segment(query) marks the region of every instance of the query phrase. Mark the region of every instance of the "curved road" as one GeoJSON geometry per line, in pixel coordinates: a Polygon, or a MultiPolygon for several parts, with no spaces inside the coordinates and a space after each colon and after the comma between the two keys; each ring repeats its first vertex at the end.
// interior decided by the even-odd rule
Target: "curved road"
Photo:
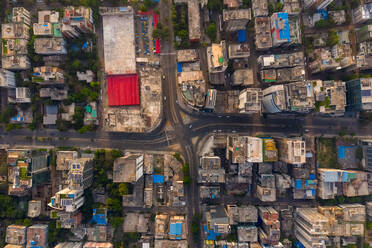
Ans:
{"type": "Polygon", "coordinates": [[[192,216],[200,212],[198,190],[195,178],[197,178],[198,157],[195,144],[191,141],[196,137],[200,139],[212,133],[243,133],[251,135],[263,134],[276,135],[301,135],[305,133],[316,135],[329,135],[334,136],[343,131],[349,134],[361,137],[372,136],[372,124],[362,126],[357,119],[343,118],[320,117],[311,115],[301,115],[287,114],[269,115],[265,118],[257,116],[250,116],[238,114],[228,114],[220,115],[212,113],[203,113],[181,108],[178,103],[177,95],[176,74],[176,57],[173,45],[173,34],[169,4],[165,1],[160,1],[160,12],[161,22],[170,28],[170,40],[162,43],[161,66],[164,72],[163,87],[164,97],[164,120],[153,132],[144,134],[138,133],[111,133],[99,131],[82,134],[72,131],[62,133],[56,130],[40,130],[34,131],[26,130],[0,131],[0,143],[8,145],[62,146],[70,146],[86,148],[100,148],[164,150],[176,144],[181,147],[183,156],[190,166],[190,174],[193,179],[191,185],[185,189],[189,227],[189,243],[191,247],[200,247],[200,244],[193,244],[191,229],[192,216]],[[187,114],[192,121],[188,123],[183,123],[183,118],[187,114]]]}

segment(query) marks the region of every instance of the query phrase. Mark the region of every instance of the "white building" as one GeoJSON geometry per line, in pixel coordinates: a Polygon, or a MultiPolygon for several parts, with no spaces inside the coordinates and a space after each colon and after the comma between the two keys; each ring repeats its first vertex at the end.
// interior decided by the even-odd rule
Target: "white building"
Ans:
{"type": "Polygon", "coordinates": [[[84,203],[84,191],[82,190],[72,190],[68,188],[66,188],[56,193],[51,199],[51,202],[47,205],[50,207],[54,209],[69,212],[74,212],[81,207],[84,203]]]}
{"type": "Polygon", "coordinates": [[[0,68],[0,87],[4,87],[8,88],[12,87],[16,87],[15,74],[13,72],[0,68]]]}
{"type": "Polygon", "coordinates": [[[278,141],[279,157],[279,159],[284,162],[291,164],[304,164],[306,161],[306,156],[305,141],[304,141],[300,138],[280,138],[275,140],[278,141]]]}
{"type": "Polygon", "coordinates": [[[257,137],[247,137],[247,161],[250,162],[255,163],[259,163],[263,162],[263,148],[262,139],[257,137]]]}

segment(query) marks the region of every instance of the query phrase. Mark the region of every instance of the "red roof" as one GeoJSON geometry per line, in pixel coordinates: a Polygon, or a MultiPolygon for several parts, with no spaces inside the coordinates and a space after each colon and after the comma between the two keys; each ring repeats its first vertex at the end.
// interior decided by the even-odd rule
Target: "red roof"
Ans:
{"type": "Polygon", "coordinates": [[[111,75],[107,77],[108,83],[108,105],[111,106],[134,105],[140,105],[139,93],[139,89],[138,74],[128,74],[126,75],[111,75]]]}

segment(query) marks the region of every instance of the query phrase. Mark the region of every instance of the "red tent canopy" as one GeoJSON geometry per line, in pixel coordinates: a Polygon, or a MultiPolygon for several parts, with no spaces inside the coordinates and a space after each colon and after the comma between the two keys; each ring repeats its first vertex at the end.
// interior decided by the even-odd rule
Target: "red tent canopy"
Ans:
{"type": "Polygon", "coordinates": [[[126,75],[112,75],[108,76],[107,80],[108,84],[108,105],[111,106],[134,105],[140,105],[138,74],[128,74],[126,75]]]}

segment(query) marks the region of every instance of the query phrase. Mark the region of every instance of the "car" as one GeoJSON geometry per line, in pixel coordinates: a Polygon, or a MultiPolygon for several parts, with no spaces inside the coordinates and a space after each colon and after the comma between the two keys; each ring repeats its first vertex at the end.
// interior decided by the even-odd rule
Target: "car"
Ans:
{"type": "Polygon", "coordinates": [[[166,95],[165,97],[164,95],[164,101],[168,100],[167,99],[166,95]]]}
{"type": "Polygon", "coordinates": [[[163,74],[162,77],[164,79],[167,77],[163,74]]]}
{"type": "Polygon", "coordinates": [[[192,127],[192,125],[189,125],[190,130],[192,127]]]}
{"type": "Polygon", "coordinates": [[[221,118],[223,116],[219,115],[218,118],[221,118]]]}

